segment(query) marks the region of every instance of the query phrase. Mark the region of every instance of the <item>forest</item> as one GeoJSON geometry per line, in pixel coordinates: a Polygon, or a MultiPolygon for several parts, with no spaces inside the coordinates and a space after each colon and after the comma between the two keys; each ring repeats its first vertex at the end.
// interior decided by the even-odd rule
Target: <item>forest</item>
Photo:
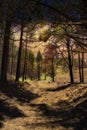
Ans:
{"type": "Polygon", "coordinates": [[[3,130],[87,130],[87,1],[85,0],[33,0],[0,0],[0,129],[3,130]]]}

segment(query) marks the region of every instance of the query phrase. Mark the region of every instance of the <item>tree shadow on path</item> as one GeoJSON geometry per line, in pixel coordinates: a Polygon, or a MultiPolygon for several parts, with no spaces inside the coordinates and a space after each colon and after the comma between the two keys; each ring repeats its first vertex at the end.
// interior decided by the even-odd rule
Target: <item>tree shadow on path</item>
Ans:
{"type": "Polygon", "coordinates": [[[72,85],[76,87],[77,86],[75,85],[80,83],[69,84],[71,83],[64,85],[63,86],[59,86],[56,88],[50,88],[46,89],[46,91],[50,91],[54,92],[57,91],[61,91],[65,89],[70,88],[72,85]]]}
{"type": "MultiPolygon", "coordinates": [[[[0,85],[0,92],[4,94],[9,97],[14,99],[14,98],[18,101],[22,103],[26,103],[25,102],[29,103],[30,101],[31,100],[32,100],[38,97],[38,95],[33,93],[30,91],[25,89],[23,85],[24,84],[16,83],[12,83],[8,82],[3,84],[1,82],[0,85]]],[[[27,87],[29,87],[28,85],[27,87]]]]}
{"type": "Polygon", "coordinates": [[[25,116],[23,112],[16,107],[14,106],[12,106],[8,103],[3,100],[0,99],[0,127],[1,129],[4,125],[3,122],[4,124],[4,119],[8,118],[12,119],[20,117],[24,117],[25,116]]]}
{"type": "MultiPolygon", "coordinates": [[[[85,100],[81,102],[77,105],[76,106],[72,106],[71,103],[70,103],[67,101],[60,101],[56,104],[55,105],[57,106],[56,109],[55,109],[51,107],[46,104],[30,104],[34,107],[37,107],[40,112],[42,112],[42,116],[50,120],[48,121],[50,122],[45,123],[44,125],[48,125],[49,126],[50,124],[50,127],[54,127],[54,128],[58,126],[62,126],[66,128],[66,129],[73,128],[75,130],[86,130],[87,128],[87,95],[85,99],[85,100]]],[[[36,124],[38,123],[34,124],[37,126],[38,125],[42,125],[44,124],[39,123],[41,124],[36,124]]],[[[84,97],[83,95],[82,99],[84,97]]]]}

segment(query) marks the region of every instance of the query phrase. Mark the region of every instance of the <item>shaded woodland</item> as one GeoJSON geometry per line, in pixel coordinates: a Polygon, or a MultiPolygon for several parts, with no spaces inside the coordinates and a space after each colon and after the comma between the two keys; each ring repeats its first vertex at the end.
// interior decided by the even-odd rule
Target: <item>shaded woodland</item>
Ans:
{"type": "Polygon", "coordinates": [[[33,0],[35,1],[29,0],[0,0],[0,129],[5,130],[14,130],[18,128],[18,130],[35,130],[39,129],[52,130],[86,130],[87,128],[87,71],[87,1],[80,0],[74,1],[76,0],[33,0]]]}

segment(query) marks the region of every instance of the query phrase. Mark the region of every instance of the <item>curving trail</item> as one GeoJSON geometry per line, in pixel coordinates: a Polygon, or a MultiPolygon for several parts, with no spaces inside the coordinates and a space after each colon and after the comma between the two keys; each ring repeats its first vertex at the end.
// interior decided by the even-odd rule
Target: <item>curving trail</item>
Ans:
{"type": "Polygon", "coordinates": [[[1,85],[0,90],[0,129],[3,130],[80,130],[84,129],[85,130],[87,127],[86,120],[87,122],[87,84],[72,84],[74,85],[67,84],[63,84],[55,82],[54,83],[43,81],[33,81],[35,82],[31,82],[31,84],[26,83],[22,84],[9,83],[4,85],[5,86],[1,85]]]}

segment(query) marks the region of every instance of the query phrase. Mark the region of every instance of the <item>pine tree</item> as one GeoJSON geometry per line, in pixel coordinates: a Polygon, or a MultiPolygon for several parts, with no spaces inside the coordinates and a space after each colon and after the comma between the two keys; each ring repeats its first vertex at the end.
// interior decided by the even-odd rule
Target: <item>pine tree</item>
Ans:
{"type": "Polygon", "coordinates": [[[33,52],[31,51],[33,50],[29,50],[29,55],[28,59],[29,63],[30,73],[31,81],[33,77],[34,64],[35,58],[35,57],[33,52]]]}
{"type": "Polygon", "coordinates": [[[37,63],[37,70],[38,80],[42,79],[41,78],[41,67],[42,55],[40,51],[38,51],[36,59],[37,63]]]}

